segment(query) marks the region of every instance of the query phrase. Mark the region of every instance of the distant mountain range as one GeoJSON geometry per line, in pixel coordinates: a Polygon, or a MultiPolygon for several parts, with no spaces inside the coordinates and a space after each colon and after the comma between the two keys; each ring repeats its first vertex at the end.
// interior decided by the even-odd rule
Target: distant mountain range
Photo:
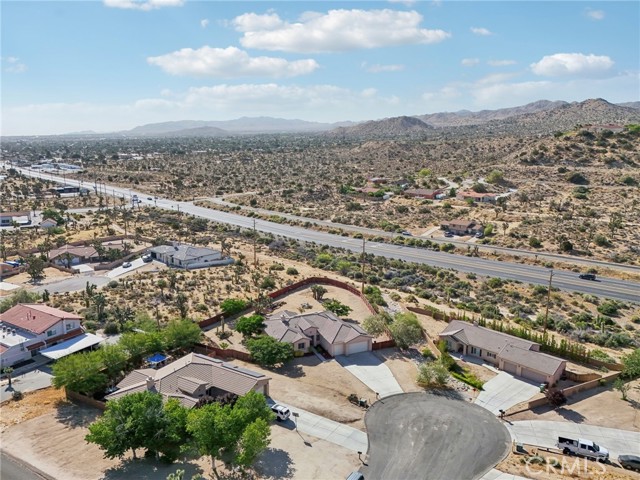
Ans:
{"type": "Polygon", "coordinates": [[[574,128],[576,124],[601,123],[623,123],[640,122],[640,102],[612,104],[602,99],[592,99],[581,102],[571,102],[542,100],[517,107],[474,112],[466,110],[409,116],[403,116],[357,123],[353,122],[326,123],[267,117],[246,117],[225,121],[200,121],[190,120],[156,123],[138,126],[130,130],[101,134],[90,131],[78,132],[67,135],[80,136],[125,137],[220,137],[236,135],[290,133],[323,133],[327,135],[340,137],[415,136],[430,136],[443,133],[512,134],[528,133],[539,134],[574,128]]]}

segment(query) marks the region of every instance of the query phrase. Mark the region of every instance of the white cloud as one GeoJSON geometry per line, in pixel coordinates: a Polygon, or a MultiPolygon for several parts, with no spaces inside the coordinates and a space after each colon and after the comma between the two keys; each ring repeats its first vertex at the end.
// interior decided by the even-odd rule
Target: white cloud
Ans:
{"type": "Polygon", "coordinates": [[[451,86],[446,86],[434,92],[426,92],[422,95],[422,99],[426,101],[431,101],[436,99],[441,100],[451,100],[460,97],[462,94],[460,90],[456,86],[450,85],[451,86]]]}
{"type": "Polygon", "coordinates": [[[587,16],[592,19],[597,21],[602,20],[605,18],[605,12],[601,10],[592,10],[591,8],[587,8],[586,13],[587,16]]]}
{"type": "Polygon", "coordinates": [[[587,77],[594,77],[601,76],[609,70],[614,64],[613,60],[607,56],[599,56],[591,54],[587,55],[580,53],[559,53],[551,55],[545,56],[539,61],[530,65],[531,69],[536,75],[545,76],[567,76],[571,75],[587,77]]]}
{"type": "Polygon", "coordinates": [[[391,72],[403,71],[405,68],[405,66],[401,64],[385,64],[387,65],[379,64],[374,64],[370,65],[365,62],[362,63],[362,68],[368,72],[372,73],[391,72]]]}
{"type": "Polygon", "coordinates": [[[184,0],[104,0],[104,5],[108,7],[124,9],[129,9],[147,11],[165,7],[178,7],[184,5],[184,0]]]}
{"type": "Polygon", "coordinates": [[[23,73],[27,71],[27,66],[17,57],[11,56],[7,56],[9,57],[4,58],[6,65],[4,69],[5,72],[10,73],[16,74],[23,73]]]}
{"type": "Polygon", "coordinates": [[[269,50],[277,50],[302,53],[323,52],[338,52],[359,49],[417,44],[431,44],[440,42],[450,37],[450,33],[437,29],[431,30],[418,27],[424,17],[415,11],[375,10],[329,10],[326,14],[308,12],[299,18],[297,22],[291,23],[283,20],[275,13],[260,15],[252,13],[239,16],[232,21],[237,30],[244,33],[239,42],[245,47],[269,50]]]}
{"type": "Polygon", "coordinates": [[[481,27],[471,27],[470,30],[473,34],[481,36],[490,36],[494,34],[489,30],[485,28],[481,27]]]}
{"type": "Polygon", "coordinates": [[[391,3],[402,4],[409,7],[410,6],[414,5],[417,1],[418,0],[388,0],[390,4],[391,3]]]}
{"type": "Polygon", "coordinates": [[[519,75],[516,73],[494,73],[485,76],[479,79],[475,83],[475,85],[490,85],[504,82],[510,79],[517,77],[519,75]]]}
{"type": "Polygon", "coordinates": [[[515,65],[517,62],[514,60],[489,60],[487,63],[488,65],[496,67],[506,66],[515,65]]]}
{"type": "Polygon", "coordinates": [[[209,24],[211,22],[207,19],[202,19],[200,22],[200,24],[202,28],[206,28],[209,24]]]}
{"type": "Polygon", "coordinates": [[[461,65],[464,66],[469,67],[474,66],[480,63],[480,60],[477,58],[465,58],[461,60],[461,65]]]}
{"type": "Polygon", "coordinates": [[[205,46],[198,49],[185,48],[165,55],[146,58],[149,64],[158,66],[168,73],[174,75],[208,76],[230,78],[245,76],[289,77],[308,74],[320,67],[314,59],[308,59],[293,61],[288,61],[282,58],[268,57],[252,57],[245,51],[235,47],[215,48],[205,46]]]}

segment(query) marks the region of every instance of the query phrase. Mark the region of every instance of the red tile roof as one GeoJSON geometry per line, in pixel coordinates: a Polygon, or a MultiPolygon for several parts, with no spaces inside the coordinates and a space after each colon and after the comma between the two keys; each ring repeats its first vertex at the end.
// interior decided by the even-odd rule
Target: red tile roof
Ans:
{"type": "Polygon", "coordinates": [[[13,307],[0,315],[0,320],[5,323],[37,334],[41,334],[63,319],[67,319],[82,320],[81,316],[41,304],[20,304],[13,307]]]}

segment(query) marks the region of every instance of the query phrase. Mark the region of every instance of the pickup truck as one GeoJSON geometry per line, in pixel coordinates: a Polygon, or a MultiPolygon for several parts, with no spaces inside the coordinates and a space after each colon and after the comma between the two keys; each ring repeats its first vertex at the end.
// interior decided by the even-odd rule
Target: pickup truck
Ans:
{"type": "Polygon", "coordinates": [[[571,439],[563,437],[559,437],[556,446],[559,449],[566,455],[574,455],[583,457],[598,461],[604,462],[609,460],[609,452],[604,448],[599,446],[591,440],[581,439],[571,439]]]}

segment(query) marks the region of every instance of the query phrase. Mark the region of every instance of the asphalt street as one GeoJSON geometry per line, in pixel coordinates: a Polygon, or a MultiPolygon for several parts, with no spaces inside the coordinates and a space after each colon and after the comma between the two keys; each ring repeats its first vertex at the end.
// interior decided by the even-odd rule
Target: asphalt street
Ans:
{"type": "MultiPolygon", "coordinates": [[[[383,243],[365,242],[367,252],[380,256],[436,266],[479,275],[504,278],[532,284],[547,285],[549,280],[549,270],[542,267],[486,259],[383,243]]],[[[561,289],[626,301],[640,302],[640,284],[633,282],[603,277],[598,277],[598,281],[580,280],[575,272],[554,271],[553,286],[561,289]]],[[[253,229],[254,219],[240,215],[196,206],[191,202],[178,202],[157,197],[150,200],[147,194],[124,188],[105,185],[105,190],[113,195],[131,198],[135,195],[139,198],[141,207],[147,205],[177,211],[218,222],[253,229]]],[[[361,240],[262,220],[257,220],[254,225],[259,231],[288,238],[342,248],[355,252],[361,252],[363,243],[361,240]]],[[[18,168],[23,174],[79,186],[92,186],[92,184],[18,168]]]]}
{"type": "Polygon", "coordinates": [[[510,450],[511,438],[507,429],[494,415],[482,408],[464,401],[428,393],[410,393],[388,397],[373,404],[366,414],[365,421],[369,437],[369,449],[366,464],[360,470],[367,480],[384,480],[388,479],[473,480],[481,477],[495,466],[510,450]]]}
{"type": "Polygon", "coordinates": [[[0,478],[3,480],[41,480],[50,479],[51,477],[39,474],[14,459],[3,452],[0,452],[0,478]]]}

